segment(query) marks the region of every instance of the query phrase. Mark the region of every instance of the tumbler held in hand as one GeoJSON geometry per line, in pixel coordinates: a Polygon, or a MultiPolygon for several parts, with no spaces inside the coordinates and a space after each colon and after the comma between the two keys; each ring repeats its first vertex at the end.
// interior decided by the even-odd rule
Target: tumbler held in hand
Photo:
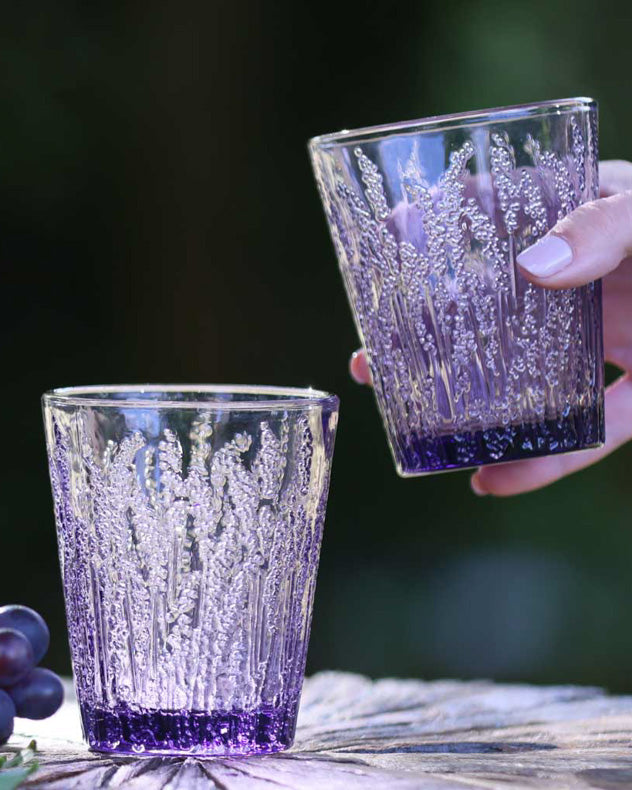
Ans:
{"type": "Polygon", "coordinates": [[[516,256],[539,239],[563,216],[598,194],[597,107],[591,99],[572,99],[441,117],[320,136],[309,142],[313,167],[360,338],[366,350],[378,404],[399,474],[410,476],[590,448],[604,442],[601,286],[598,282],[573,290],[547,291],[528,282],[516,266],[516,256]]]}

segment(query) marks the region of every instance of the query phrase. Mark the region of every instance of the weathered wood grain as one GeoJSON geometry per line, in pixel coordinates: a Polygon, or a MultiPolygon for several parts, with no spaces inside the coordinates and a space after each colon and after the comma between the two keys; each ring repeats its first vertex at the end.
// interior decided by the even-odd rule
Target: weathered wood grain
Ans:
{"type": "Polygon", "coordinates": [[[27,780],[23,787],[63,790],[124,787],[133,790],[278,790],[445,790],[471,788],[598,788],[618,790],[632,787],[632,697],[613,697],[593,688],[504,685],[483,682],[388,680],[373,681],[348,673],[322,673],[306,680],[295,746],[288,752],[279,755],[225,759],[107,758],[90,753],[82,743],[76,703],[71,694],[59,714],[44,722],[17,721],[16,734],[5,749],[23,747],[35,736],[40,752],[40,769],[27,780]]]}

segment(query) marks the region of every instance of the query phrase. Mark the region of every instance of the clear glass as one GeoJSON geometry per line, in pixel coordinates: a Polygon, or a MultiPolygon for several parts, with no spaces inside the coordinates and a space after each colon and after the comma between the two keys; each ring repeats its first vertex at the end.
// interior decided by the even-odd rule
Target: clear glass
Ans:
{"type": "Polygon", "coordinates": [[[303,677],[338,412],[338,398],[318,391],[256,387],[152,386],[144,387],[91,387],[54,390],[42,398],[73,668],[85,736],[93,750],[131,754],[216,755],[276,752],[292,744],[303,677]]]}
{"type": "Polygon", "coordinates": [[[309,146],[313,167],[360,338],[368,356],[376,396],[399,474],[411,476],[595,447],[604,441],[601,283],[572,290],[547,291],[527,282],[516,265],[516,256],[579,204],[598,197],[597,105],[591,99],[580,98],[445,116],[326,135],[312,139],[309,146]]]}

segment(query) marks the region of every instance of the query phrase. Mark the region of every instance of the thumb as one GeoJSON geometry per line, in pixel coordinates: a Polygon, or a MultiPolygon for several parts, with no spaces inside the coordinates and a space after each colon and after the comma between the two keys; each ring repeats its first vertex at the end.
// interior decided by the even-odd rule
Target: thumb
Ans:
{"type": "Polygon", "coordinates": [[[526,278],[536,284],[550,288],[567,288],[579,286],[602,277],[617,267],[622,260],[632,254],[632,190],[584,204],[556,224],[549,234],[517,256],[517,262],[526,278]]]}

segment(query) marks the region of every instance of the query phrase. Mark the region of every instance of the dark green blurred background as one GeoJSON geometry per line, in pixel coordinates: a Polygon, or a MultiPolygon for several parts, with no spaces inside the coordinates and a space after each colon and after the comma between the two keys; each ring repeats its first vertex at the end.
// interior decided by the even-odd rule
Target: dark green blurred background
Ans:
{"type": "Polygon", "coordinates": [[[376,675],[489,677],[535,681],[603,684],[614,690],[632,691],[629,663],[632,647],[632,448],[624,449],[597,467],[541,492],[504,501],[472,496],[465,473],[401,481],[394,470],[370,391],[349,380],[346,361],[357,343],[308,163],[304,141],[315,133],[446,112],[574,95],[592,95],[600,101],[602,157],[632,158],[632,98],[629,49],[632,9],[629,2],[538,0],[519,2],[304,3],[293,0],[230,2],[76,2],[6,4],[0,34],[0,219],[2,403],[0,602],[23,602],[38,608],[51,624],[53,639],[48,665],[61,672],[69,668],[39,401],[42,391],[57,385],[132,382],[232,382],[320,386],[341,395],[342,408],[308,668],[342,668],[376,675]]]}

